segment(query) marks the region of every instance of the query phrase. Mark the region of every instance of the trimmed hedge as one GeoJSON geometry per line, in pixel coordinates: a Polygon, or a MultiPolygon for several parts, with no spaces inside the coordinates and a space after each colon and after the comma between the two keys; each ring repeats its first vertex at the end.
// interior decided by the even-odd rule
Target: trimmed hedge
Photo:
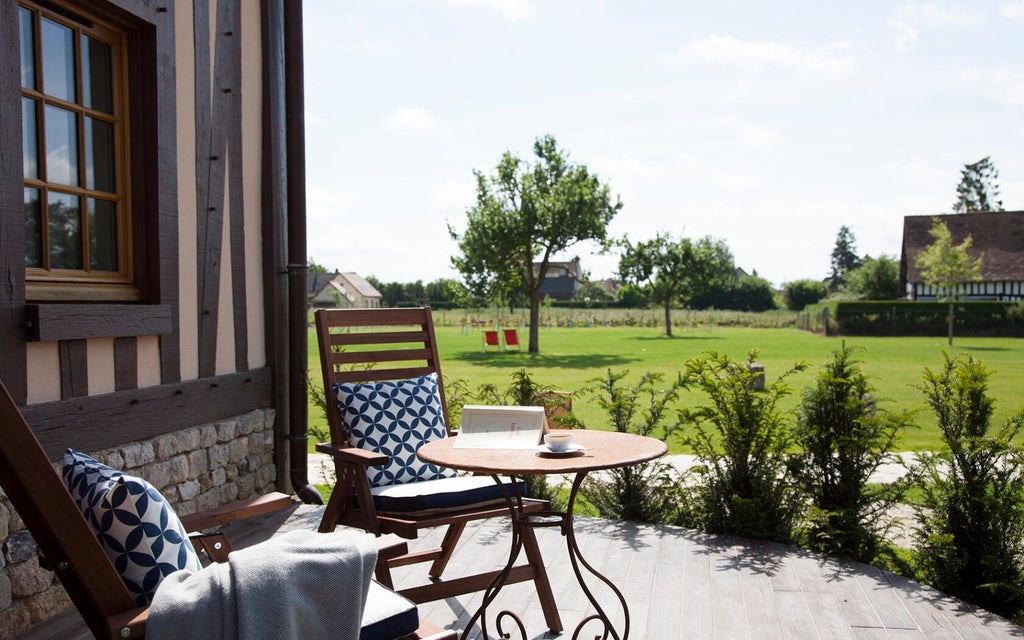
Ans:
{"type": "MultiPolygon", "coordinates": [[[[842,335],[892,336],[946,336],[949,302],[894,301],[847,301],[837,302],[829,305],[828,333],[842,335]]],[[[979,302],[959,302],[954,302],[954,335],[961,336],[1024,337],[1024,303],[985,301],[979,302]]]]}

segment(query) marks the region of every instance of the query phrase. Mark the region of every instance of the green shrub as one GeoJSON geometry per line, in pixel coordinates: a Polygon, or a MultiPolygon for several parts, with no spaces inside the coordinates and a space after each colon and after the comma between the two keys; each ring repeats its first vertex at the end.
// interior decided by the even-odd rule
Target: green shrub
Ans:
{"type": "Polygon", "coordinates": [[[923,578],[942,591],[1008,617],[1018,616],[1024,608],[1024,480],[1021,475],[1022,450],[1013,442],[1024,424],[1024,409],[1011,417],[995,435],[988,435],[994,402],[987,394],[987,382],[991,372],[971,356],[961,355],[951,359],[947,353],[943,369],[937,372],[926,370],[921,388],[943,434],[944,450],[921,457],[923,499],[918,514],[919,527],[915,537],[923,578]]]}
{"type": "Polygon", "coordinates": [[[814,280],[798,280],[792,282],[786,283],[783,288],[783,295],[787,309],[794,311],[801,311],[805,306],[819,302],[828,296],[828,287],[826,283],[814,280]]]}
{"type": "Polygon", "coordinates": [[[870,477],[880,466],[893,458],[892,452],[899,432],[911,424],[910,413],[891,414],[877,407],[873,391],[853,354],[857,349],[843,343],[825,365],[813,386],[804,390],[794,433],[797,445],[803,450],[803,464],[798,477],[809,502],[808,525],[805,534],[807,546],[812,549],[863,562],[874,560],[893,521],[883,516],[888,509],[901,499],[904,489],[903,483],[869,484],[870,477]]]}
{"type": "Polygon", "coordinates": [[[679,515],[679,524],[693,526],[710,532],[786,542],[793,542],[795,525],[802,512],[802,498],[787,451],[792,443],[789,427],[789,415],[782,413],[777,406],[780,399],[790,392],[783,379],[806,367],[802,364],[796,365],[763,390],[757,390],[761,373],[750,370],[757,352],[751,350],[745,362],[737,362],[713,351],[708,357],[695,358],[686,363],[682,381],[686,388],[695,388],[707,394],[709,403],[681,413],[681,420],[696,423],[695,433],[683,440],[699,458],[701,463],[694,469],[696,483],[687,488],[691,498],[679,515]]]}
{"type": "MultiPolygon", "coordinates": [[[[608,470],[596,475],[588,476],[580,490],[581,497],[593,506],[600,516],[630,521],[659,523],[668,521],[678,507],[680,485],[677,471],[665,462],[652,461],[642,464],[608,470]]],[[[666,439],[677,425],[662,425],[672,404],[678,399],[680,384],[678,380],[662,388],[663,375],[647,373],[632,388],[621,384],[628,372],[613,373],[610,369],[605,376],[589,380],[597,391],[597,402],[608,415],[609,421],[616,431],[666,439]]]]}

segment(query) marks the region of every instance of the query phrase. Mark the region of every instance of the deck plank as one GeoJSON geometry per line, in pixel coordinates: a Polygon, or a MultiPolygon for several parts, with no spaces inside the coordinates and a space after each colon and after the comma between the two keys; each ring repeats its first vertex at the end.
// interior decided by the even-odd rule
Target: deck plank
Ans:
{"type": "MultiPolygon", "coordinates": [[[[845,563],[784,545],[714,536],[680,528],[581,518],[576,524],[577,536],[586,558],[622,590],[630,604],[631,638],[655,640],[750,638],[847,638],[869,640],[876,638],[958,640],[1023,638],[1024,629],[1006,620],[901,577],[858,563],[845,563]]],[[[507,520],[497,519],[469,524],[445,576],[454,577],[501,566],[507,556],[511,534],[507,520]]],[[[566,556],[565,541],[556,527],[536,531],[566,630],[560,637],[569,639],[576,624],[590,607],[578,586],[566,556]]],[[[531,582],[508,586],[496,604],[517,609],[527,627],[527,640],[546,640],[555,637],[548,632],[531,582]]],[[[482,600],[479,593],[419,605],[422,618],[461,632],[482,600]]],[[[64,614],[15,638],[38,640],[83,640],[91,637],[74,615],[64,614]]],[[[232,537],[237,548],[288,527],[315,529],[320,516],[315,507],[301,507],[288,523],[259,525],[243,538],[232,537]]],[[[396,568],[394,573],[398,587],[423,584],[426,566],[396,568]]],[[[438,546],[442,532],[436,529],[408,543],[412,550],[438,546]]],[[[598,601],[613,597],[605,588],[598,601]]],[[[613,619],[621,621],[621,612],[614,612],[613,619]]]]}

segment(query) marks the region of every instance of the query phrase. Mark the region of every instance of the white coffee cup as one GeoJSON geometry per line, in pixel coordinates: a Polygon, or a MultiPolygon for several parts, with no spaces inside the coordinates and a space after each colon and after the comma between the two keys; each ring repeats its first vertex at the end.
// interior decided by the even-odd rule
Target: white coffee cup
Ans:
{"type": "Polygon", "coordinates": [[[567,431],[554,431],[545,434],[544,441],[550,450],[558,452],[567,451],[572,443],[573,437],[571,432],[567,431]]]}

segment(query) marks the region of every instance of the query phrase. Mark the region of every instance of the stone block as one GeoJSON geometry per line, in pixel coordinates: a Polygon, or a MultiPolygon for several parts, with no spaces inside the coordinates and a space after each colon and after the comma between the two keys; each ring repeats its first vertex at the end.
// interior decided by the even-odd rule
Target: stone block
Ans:
{"type": "Polygon", "coordinates": [[[235,439],[228,443],[229,449],[229,462],[232,464],[238,464],[243,460],[248,452],[248,437],[243,436],[235,439]]]}
{"type": "Polygon", "coordinates": [[[237,426],[237,432],[242,435],[248,435],[261,428],[263,419],[262,412],[258,411],[252,411],[239,418],[237,426]]]}
{"type": "Polygon", "coordinates": [[[169,484],[179,484],[186,481],[189,475],[189,463],[187,455],[179,455],[167,461],[167,465],[169,476],[169,484]]]}
{"type": "Polygon", "coordinates": [[[32,558],[36,555],[38,549],[37,545],[29,531],[24,530],[13,533],[4,544],[4,554],[7,561],[12,564],[24,562],[32,558]]]}
{"type": "Polygon", "coordinates": [[[218,444],[209,448],[209,465],[211,470],[214,470],[225,467],[228,463],[230,458],[230,446],[227,444],[218,444]]]}
{"type": "Polygon", "coordinates": [[[0,638],[11,638],[32,624],[31,614],[26,602],[14,602],[10,607],[0,610],[0,638]]]}
{"type": "Polygon", "coordinates": [[[197,479],[207,474],[210,468],[209,465],[208,452],[204,450],[198,450],[187,453],[188,469],[188,479],[197,479]]]}
{"type": "Polygon", "coordinates": [[[64,589],[59,583],[55,581],[52,586],[43,592],[25,600],[31,617],[34,622],[48,618],[62,611],[72,605],[70,598],[64,589]]]}
{"type": "Polygon", "coordinates": [[[6,574],[0,572],[0,610],[8,608],[13,603],[12,591],[12,587],[10,579],[6,574]]]}
{"type": "Polygon", "coordinates": [[[9,503],[5,501],[0,501],[0,539],[6,538],[10,531],[11,515],[11,509],[9,503]]]}
{"type": "Polygon", "coordinates": [[[181,501],[186,502],[194,500],[199,494],[202,488],[200,483],[196,480],[189,480],[179,485],[178,489],[181,501]]]}
{"type": "Polygon", "coordinates": [[[143,442],[132,443],[121,448],[121,454],[124,458],[124,468],[129,469],[134,469],[153,462],[156,459],[152,442],[147,441],[143,442]]]}
{"type": "Polygon", "coordinates": [[[38,563],[38,558],[33,558],[29,560],[8,566],[8,573],[12,586],[12,595],[17,598],[31,596],[43,592],[50,587],[53,581],[53,573],[41,568],[38,563]]]}
{"type": "Polygon", "coordinates": [[[235,439],[237,434],[237,422],[234,420],[228,420],[217,423],[217,440],[222,443],[231,441],[235,439]]]}
{"type": "Polygon", "coordinates": [[[217,428],[213,425],[205,425],[199,427],[200,433],[200,442],[199,447],[203,449],[208,449],[217,443],[217,428]]]}

